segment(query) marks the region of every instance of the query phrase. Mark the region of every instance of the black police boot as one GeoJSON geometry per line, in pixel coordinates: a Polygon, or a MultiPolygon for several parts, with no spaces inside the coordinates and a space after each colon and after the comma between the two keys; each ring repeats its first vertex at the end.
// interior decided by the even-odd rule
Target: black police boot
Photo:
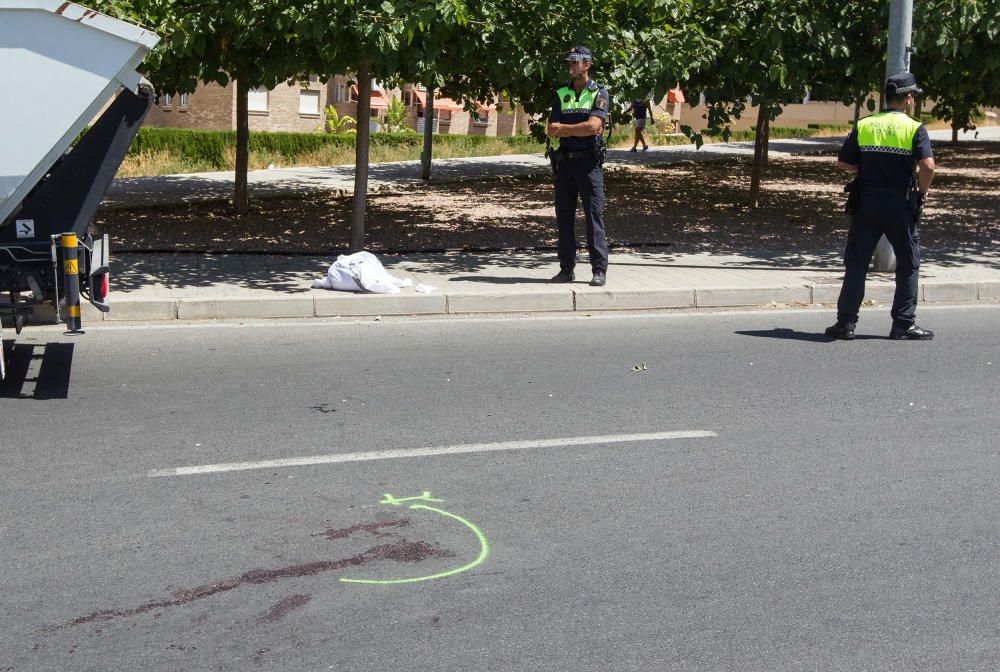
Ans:
{"type": "Polygon", "coordinates": [[[854,327],[837,322],[837,323],[827,328],[824,333],[829,337],[838,340],[854,340],[855,338],[854,327]]]}
{"type": "Polygon", "coordinates": [[[573,270],[564,268],[556,275],[551,278],[548,282],[555,283],[568,283],[575,280],[575,274],[573,270]]]}
{"type": "Polygon", "coordinates": [[[893,326],[888,337],[893,340],[932,340],[934,336],[933,332],[919,327],[914,324],[906,328],[893,326]]]}
{"type": "Polygon", "coordinates": [[[598,269],[599,270],[594,270],[592,279],[589,285],[597,287],[606,285],[606,272],[598,269]]]}

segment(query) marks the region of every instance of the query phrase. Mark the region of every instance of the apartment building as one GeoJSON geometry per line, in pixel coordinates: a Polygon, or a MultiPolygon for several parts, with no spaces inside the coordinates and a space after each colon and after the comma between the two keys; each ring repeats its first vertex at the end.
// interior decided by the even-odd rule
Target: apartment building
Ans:
{"type": "MultiPolygon", "coordinates": [[[[288,131],[305,132],[322,131],[325,127],[325,108],[330,105],[341,115],[357,119],[358,91],[347,76],[335,76],[323,84],[316,76],[303,83],[282,84],[270,90],[261,88],[251,91],[248,97],[249,124],[252,131],[288,131]]],[[[148,126],[221,130],[234,129],[236,121],[236,86],[231,82],[224,87],[214,83],[200,85],[192,94],[161,95],[144,121],[148,126]]],[[[454,100],[436,95],[434,99],[434,133],[494,136],[511,136],[526,131],[529,121],[522,107],[511,109],[509,104],[483,103],[476,106],[474,114],[454,100]]],[[[386,89],[373,81],[369,124],[372,131],[382,130],[391,99],[396,98],[405,106],[407,125],[414,131],[423,132],[428,90],[420,84],[407,84],[400,88],[386,89]]]]}
{"type": "MultiPolygon", "coordinates": [[[[327,103],[328,88],[315,77],[304,83],[282,84],[270,90],[261,88],[251,91],[248,96],[249,126],[251,131],[285,131],[312,132],[324,126],[323,111],[327,103]]],[[[231,82],[224,87],[215,83],[201,84],[192,94],[160,95],[157,102],[151,109],[144,123],[148,126],[221,130],[236,129],[236,85],[231,82]]]]}

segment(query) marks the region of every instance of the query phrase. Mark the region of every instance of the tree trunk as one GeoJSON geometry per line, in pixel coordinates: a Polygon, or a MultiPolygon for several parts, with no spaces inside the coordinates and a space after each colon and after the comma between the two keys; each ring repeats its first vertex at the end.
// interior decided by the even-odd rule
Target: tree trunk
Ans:
{"type": "Polygon", "coordinates": [[[765,106],[761,104],[758,111],[758,117],[755,132],[755,142],[754,155],[750,191],[750,207],[756,209],[759,205],[759,200],[760,186],[764,163],[765,130],[767,119],[767,115],[765,111],[765,106]]]}
{"type": "Polygon", "coordinates": [[[858,100],[855,104],[854,114],[853,121],[854,126],[856,127],[859,120],[862,106],[862,101],[858,100]]]}
{"type": "Polygon", "coordinates": [[[421,156],[422,165],[421,178],[428,181],[431,177],[431,167],[433,135],[434,107],[434,97],[435,93],[433,87],[427,88],[427,97],[424,112],[424,127],[423,150],[421,156]]]}
{"type": "Polygon", "coordinates": [[[958,142],[959,129],[957,125],[953,122],[951,126],[952,135],[951,140],[953,144],[958,142]]]}
{"type": "Polygon", "coordinates": [[[351,253],[364,250],[364,233],[367,193],[371,89],[371,77],[372,65],[371,61],[366,61],[359,65],[357,76],[358,99],[356,145],[355,179],[353,203],[351,253]]]}
{"type": "Polygon", "coordinates": [[[236,151],[234,197],[233,204],[237,216],[243,216],[247,214],[249,209],[248,184],[249,136],[248,103],[248,88],[245,80],[237,77],[236,82],[236,151]]]}
{"type": "Polygon", "coordinates": [[[769,164],[769,150],[770,126],[769,110],[768,113],[765,117],[764,127],[763,136],[764,134],[763,149],[763,167],[766,168],[769,164]]]}

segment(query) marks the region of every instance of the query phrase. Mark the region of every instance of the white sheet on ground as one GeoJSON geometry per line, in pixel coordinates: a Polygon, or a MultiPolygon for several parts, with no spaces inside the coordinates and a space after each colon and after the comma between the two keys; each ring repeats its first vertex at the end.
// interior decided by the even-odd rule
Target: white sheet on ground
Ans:
{"type": "Polygon", "coordinates": [[[348,255],[340,255],[330,267],[326,275],[321,279],[313,281],[312,288],[318,288],[347,291],[379,293],[399,293],[401,287],[409,287],[412,283],[411,279],[398,278],[391,275],[386,271],[377,257],[371,253],[364,251],[348,255]]]}

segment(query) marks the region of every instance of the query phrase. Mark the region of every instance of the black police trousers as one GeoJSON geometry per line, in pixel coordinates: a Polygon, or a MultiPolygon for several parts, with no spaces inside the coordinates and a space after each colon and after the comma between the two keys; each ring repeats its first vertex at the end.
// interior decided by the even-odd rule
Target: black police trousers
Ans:
{"type": "Polygon", "coordinates": [[[575,222],[578,197],[582,201],[587,230],[587,243],[592,270],[608,271],[608,254],[603,217],[605,199],[602,167],[596,158],[586,157],[559,161],[555,181],[555,206],[558,229],[558,253],[561,269],[572,270],[576,262],[576,243],[575,222]]]}
{"type": "Polygon", "coordinates": [[[891,314],[894,326],[905,329],[914,324],[917,300],[919,257],[919,234],[915,217],[908,194],[901,190],[887,190],[873,189],[863,191],[858,211],[852,215],[844,257],[846,267],[844,281],[838,302],[838,320],[840,324],[852,326],[856,324],[864,295],[866,277],[874,251],[881,236],[885,234],[896,255],[896,285],[891,314]]]}

